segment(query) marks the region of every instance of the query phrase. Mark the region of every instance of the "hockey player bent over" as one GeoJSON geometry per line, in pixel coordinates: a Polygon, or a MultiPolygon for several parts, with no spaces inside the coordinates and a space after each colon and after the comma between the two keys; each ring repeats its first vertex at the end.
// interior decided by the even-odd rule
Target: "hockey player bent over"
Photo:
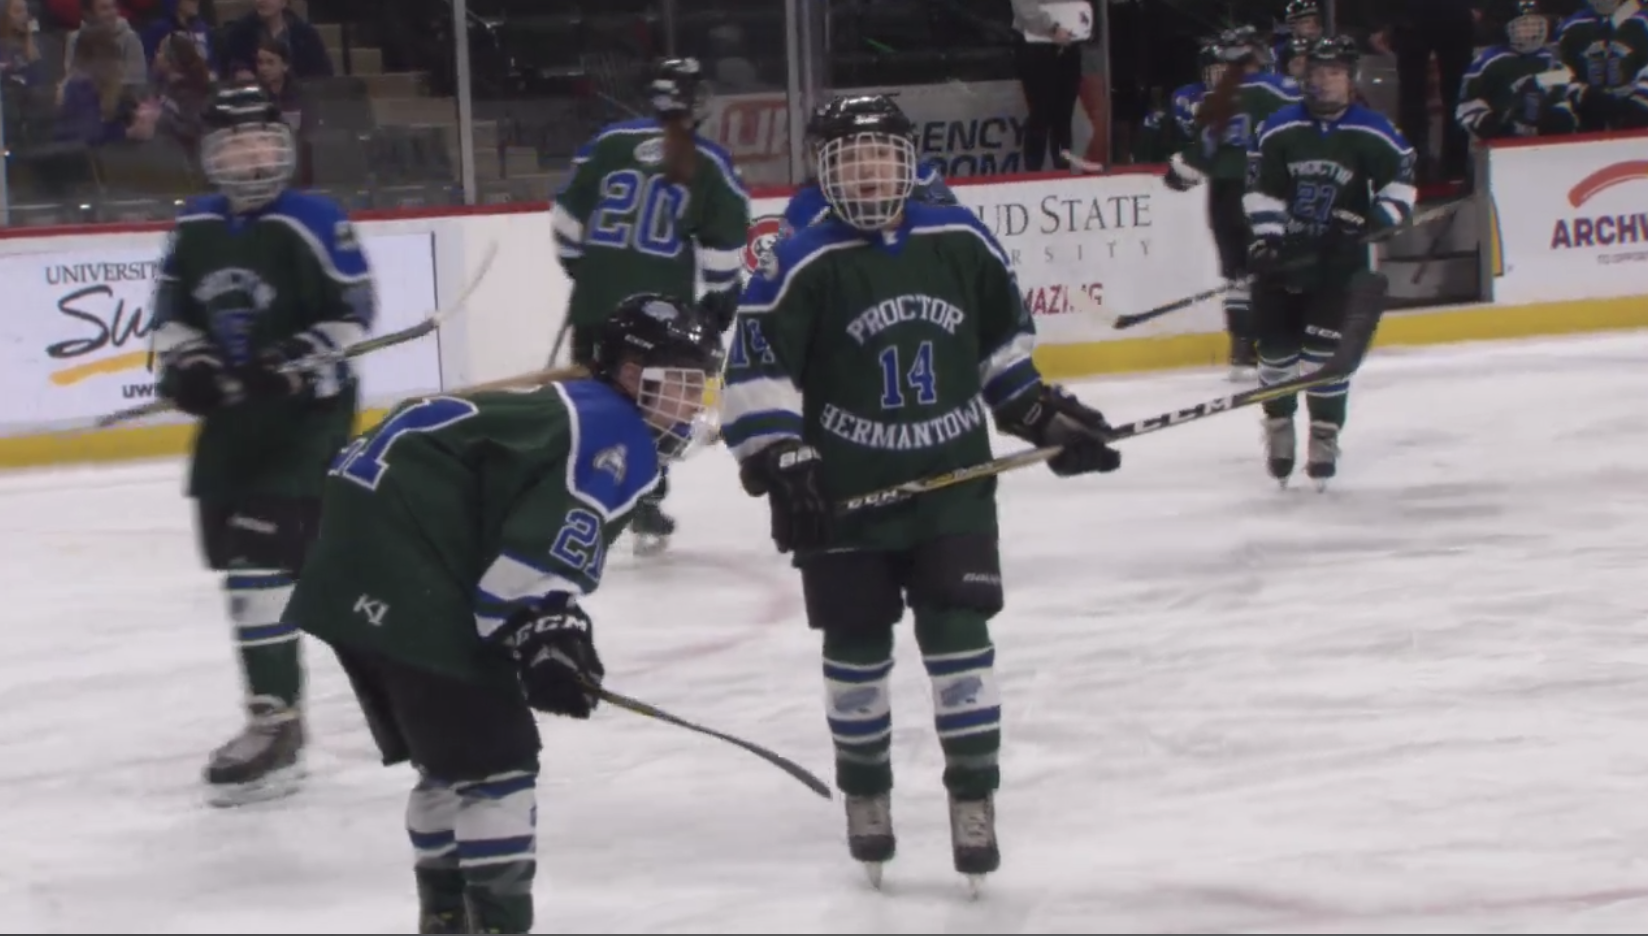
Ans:
{"type": "Polygon", "coordinates": [[[1224,311],[1230,344],[1229,360],[1232,380],[1251,379],[1257,364],[1246,251],[1251,236],[1242,203],[1247,173],[1247,157],[1256,130],[1274,111],[1300,100],[1295,82],[1267,70],[1256,32],[1249,28],[1226,31],[1212,50],[1218,65],[1214,84],[1206,89],[1195,106],[1187,142],[1170,159],[1165,181],[1168,188],[1181,193],[1208,179],[1207,218],[1219,254],[1221,273],[1232,285],[1224,294],[1224,311]]]}
{"type": "Polygon", "coordinates": [[[159,393],[202,421],[194,445],[188,495],[197,501],[201,548],[209,568],[222,572],[244,677],[249,721],[242,734],[214,752],[204,774],[212,801],[222,806],[290,793],[300,777],[303,736],[299,634],[280,617],[315,531],[327,464],[353,431],[358,384],[346,362],[304,363],[320,352],[341,349],[364,338],[373,323],[376,302],[371,273],[355,232],[338,205],[322,196],[286,190],[297,160],[292,136],[275,104],[254,85],[219,90],[204,112],[203,168],[219,194],[190,199],[178,219],[161,264],[154,301],[153,347],[159,363],[159,393]]]}
{"type": "MultiPolygon", "coordinates": [[[[646,291],[690,299],[700,278],[705,292],[701,303],[723,332],[735,313],[750,219],[749,195],[726,151],[695,132],[708,109],[708,94],[695,59],[674,59],[661,62],[648,93],[657,117],[617,123],[603,129],[575,154],[573,174],[556,197],[551,216],[558,257],[573,286],[566,317],[571,327],[573,363],[587,365],[600,324],[624,296],[646,291]]],[[[666,549],[676,523],[661,510],[668,486],[668,477],[640,507],[633,525],[636,553],[647,556],[666,549]]]]}
{"type": "Polygon", "coordinates": [[[707,380],[720,369],[720,337],[703,312],[670,298],[643,295],[625,299],[600,328],[590,353],[594,379],[550,385],[534,391],[427,397],[406,403],[339,455],[328,482],[320,534],[285,620],[334,646],[387,766],[410,761],[420,773],[405,815],[413,848],[422,933],[528,933],[533,921],[535,790],[540,742],[533,711],[587,719],[604,673],[580,599],[599,587],[607,549],[659,481],[661,464],[686,449],[707,380]]]}
{"type": "Polygon", "coordinates": [[[889,800],[893,629],[909,606],[932,686],[936,727],[945,757],[955,869],[974,878],[999,867],[993,800],[999,782],[1000,706],[988,622],[1002,607],[994,478],[960,484],[832,525],[834,500],[980,462],[992,457],[986,421],[992,410],[1000,428],[1036,445],[1067,444],[1050,465],[1059,476],[1116,469],[1120,458],[1101,438],[1106,425],[1101,414],[1041,380],[1031,360],[1034,331],[1002,249],[969,209],[910,203],[916,161],[911,124],[902,114],[855,104],[822,129],[817,174],[833,216],[779,243],[770,262],[747,286],[728,353],[722,434],[740,462],[745,489],[770,500],[773,540],[800,567],[808,622],[821,632],[828,721],[836,749],[836,783],[846,795],[848,847],[876,881],[896,847],[889,800]]]}
{"type": "MultiPolygon", "coordinates": [[[[1249,191],[1244,200],[1254,235],[1249,258],[1257,280],[1254,294],[1262,384],[1274,384],[1317,369],[1330,357],[1339,340],[1339,328],[1350,301],[1383,301],[1382,279],[1368,272],[1368,249],[1363,235],[1409,220],[1415,203],[1414,151],[1384,116],[1353,101],[1358,52],[1350,39],[1325,38],[1311,50],[1304,101],[1277,112],[1260,129],[1251,158],[1249,191]]],[[[1306,392],[1310,425],[1305,472],[1321,486],[1336,473],[1340,432],[1346,420],[1349,381],[1318,387],[1306,392]]],[[[1297,396],[1264,402],[1266,455],[1270,474],[1284,486],[1295,468],[1297,396]]]]}

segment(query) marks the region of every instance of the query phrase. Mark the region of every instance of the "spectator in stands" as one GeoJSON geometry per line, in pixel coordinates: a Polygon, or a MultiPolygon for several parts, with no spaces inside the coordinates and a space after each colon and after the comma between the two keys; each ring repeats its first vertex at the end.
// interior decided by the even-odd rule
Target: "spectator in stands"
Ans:
{"type": "Polygon", "coordinates": [[[332,76],[334,72],[331,60],[318,31],[287,8],[287,0],[254,0],[254,9],[244,16],[225,25],[218,46],[217,74],[221,77],[231,77],[237,80],[255,80],[259,46],[265,37],[284,39],[289,50],[290,71],[298,80],[332,76]]]}
{"type": "Polygon", "coordinates": [[[1457,110],[1463,79],[1473,57],[1476,23],[1482,16],[1484,0],[1386,0],[1375,15],[1383,14],[1381,26],[1370,39],[1375,50],[1395,56],[1399,102],[1397,124],[1419,156],[1419,183],[1463,180],[1468,172],[1469,140],[1463,128],[1452,117],[1457,110]],[[1429,68],[1433,54],[1436,59],[1443,113],[1439,168],[1432,155],[1429,68]]]}
{"type": "Polygon", "coordinates": [[[158,106],[140,101],[126,81],[123,43],[118,32],[106,25],[88,25],[79,31],[67,77],[60,88],[55,136],[60,141],[75,141],[94,146],[123,141],[141,141],[153,137],[159,114],[158,106]]]}
{"type": "MultiPolygon", "coordinates": [[[[45,0],[44,17],[48,28],[68,31],[80,29],[88,18],[85,14],[86,4],[80,0],[45,0]]],[[[143,23],[157,11],[159,0],[118,0],[117,8],[121,16],[131,22],[143,23]]]]}
{"type": "Polygon", "coordinates": [[[155,89],[160,113],[156,133],[176,140],[192,159],[197,159],[199,143],[204,133],[203,112],[211,93],[212,79],[207,61],[202,55],[194,33],[180,30],[164,38],[157,47],[155,66],[155,89]]]}
{"type": "MultiPolygon", "coordinates": [[[[1017,74],[1026,100],[1028,114],[1024,128],[1024,163],[1027,171],[1041,171],[1050,154],[1054,169],[1068,169],[1068,161],[1064,156],[1073,146],[1073,117],[1082,78],[1082,62],[1079,47],[1072,45],[1072,30],[1059,22],[1048,8],[1054,5],[1054,0],[1012,0],[1013,27],[1020,34],[1016,47],[1017,74]]],[[[1058,3],[1061,8],[1072,7],[1070,3],[1058,3]]],[[[1089,7],[1087,15],[1091,24],[1092,11],[1089,7]]]]}
{"type": "Polygon", "coordinates": [[[283,39],[265,35],[259,44],[256,65],[256,80],[280,109],[285,120],[296,135],[302,128],[302,113],[303,107],[299,84],[291,74],[290,49],[283,39]]]}
{"type": "Polygon", "coordinates": [[[211,25],[202,13],[200,0],[165,0],[164,16],[149,24],[141,33],[146,55],[151,63],[155,62],[160,45],[171,36],[180,33],[192,36],[206,62],[212,62],[211,45],[211,25]]]}
{"type": "Polygon", "coordinates": [[[0,15],[0,74],[9,82],[26,86],[36,86],[46,77],[35,35],[39,27],[32,16],[25,0],[6,0],[4,15],[0,15]]]}
{"type": "Polygon", "coordinates": [[[73,70],[78,41],[89,29],[98,28],[106,31],[116,44],[120,58],[121,74],[125,83],[140,88],[148,85],[148,62],[141,39],[124,17],[115,0],[80,0],[82,15],[82,26],[69,36],[65,50],[66,73],[73,70]]]}

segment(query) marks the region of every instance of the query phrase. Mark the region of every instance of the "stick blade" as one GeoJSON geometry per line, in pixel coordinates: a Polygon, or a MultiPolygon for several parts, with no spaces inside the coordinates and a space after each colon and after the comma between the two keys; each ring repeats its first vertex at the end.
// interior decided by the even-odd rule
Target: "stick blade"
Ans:
{"type": "Polygon", "coordinates": [[[1338,374],[1348,375],[1355,372],[1361,365],[1372,345],[1378,326],[1386,309],[1389,286],[1388,276],[1377,272],[1361,272],[1354,275],[1348,285],[1345,314],[1341,324],[1339,345],[1323,369],[1338,374]]]}

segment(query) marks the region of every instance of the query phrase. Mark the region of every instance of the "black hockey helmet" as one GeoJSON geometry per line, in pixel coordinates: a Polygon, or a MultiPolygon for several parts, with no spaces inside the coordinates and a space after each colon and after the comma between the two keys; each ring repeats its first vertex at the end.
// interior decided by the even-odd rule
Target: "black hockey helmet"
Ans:
{"type": "Polygon", "coordinates": [[[1318,0],[1290,0],[1285,7],[1284,20],[1290,27],[1296,28],[1299,23],[1314,20],[1320,26],[1322,18],[1322,10],[1318,0]]]}
{"type": "Polygon", "coordinates": [[[1311,45],[1308,57],[1312,64],[1338,64],[1348,66],[1354,71],[1360,61],[1361,50],[1354,38],[1347,36],[1326,36],[1319,39],[1311,45]]]}
{"type": "Polygon", "coordinates": [[[704,392],[710,379],[722,370],[722,346],[719,333],[709,315],[689,302],[657,293],[640,293],[623,299],[597,332],[590,369],[595,377],[622,389],[627,365],[635,364],[633,397],[653,432],[661,458],[671,459],[683,456],[697,436],[705,410],[704,392]]]}
{"type": "Polygon", "coordinates": [[[1217,85],[1225,67],[1220,57],[1220,51],[1217,37],[1210,37],[1203,40],[1198,49],[1198,66],[1203,83],[1206,88],[1211,89],[1217,85]]]}
{"type": "Polygon", "coordinates": [[[650,104],[658,118],[667,120],[686,117],[694,128],[708,116],[710,89],[703,79],[701,66],[696,58],[667,58],[657,63],[647,91],[650,104]]]}
{"type": "Polygon", "coordinates": [[[1317,115],[1326,116],[1341,113],[1355,100],[1355,86],[1361,51],[1355,40],[1347,36],[1324,36],[1311,46],[1307,59],[1307,78],[1305,82],[1305,99],[1307,108],[1317,115]],[[1315,73],[1319,70],[1331,75],[1324,67],[1337,66],[1343,68],[1347,79],[1342,85],[1335,79],[1315,73]]]}
{"type": "Polygon", "coordinates": [[[1507,23],[1507,35],[1509,44],[1514,51],[1521,53],[1535,52],[1549,43],[1550,23],[1542,10],[1539,0],[1517,0],[1513,17],[1507,23]]]}
{"type": "Polygon", "coordinates": [[[1267,44],[1256,28],[1252,26],[1239,26],[1222,30],[1216,43],[1217,54],[1221,62],[1232,65],[1242,65],[1250,63],[1267,64],[1270,56],[1267,44]]]}
{"type": "Polygon", "coordinates": [[[915,126],[908,116],[885,94],[840,97],[830,102],[819,116],[817,130],[816,174],[823,194],[838,218],[863,231],[882,231],[899,218],[916,182],[915,126]]]}
{"type": "Polygon", "coordinates": [[[254,211],[273,201],[287,186],[296,170],[297,154],[294,138],[277,104],[258,84],[249,82],[227,85],[214,92],[201,114],[206,132],[201,143],[202,168],[209,181],[226,196],[236,212],[254,211]]]}

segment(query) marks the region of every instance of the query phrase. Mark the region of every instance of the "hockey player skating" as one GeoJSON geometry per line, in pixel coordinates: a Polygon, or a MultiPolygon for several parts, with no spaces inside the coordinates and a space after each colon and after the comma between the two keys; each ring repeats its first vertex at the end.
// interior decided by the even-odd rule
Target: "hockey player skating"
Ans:
{"type": "Polygon", "coordinates": [[[1182,193],[1207,180],[1208,223],[1218,250],[1222,275],[1233,284],[1223,297],[1232,380],[1252,378],[1257,362],[1247,263],[1247,247],[1251,238],[1242,201],[1246,186],[1247,158],[1256,129],[1274,112],[1300,99],[1294,81],[1269,71],[1255,30],[1227,30],[1211,51],[1219,67],[1210,76],[1215,82],[1199,98],[1188,121],[1191,135],[1185,145],[1171,157],[1165,179],[1168,188],[1182,193]]]}
{"type": "MultiPolygon", "coordinates": [[[[608,125],[576,152],[573,173],[555,199],[552,220],[558,258],[574,286],[567,309],[573,364],[588,364],[599,326],[623,297],[645,291],[690,298],[701,281],[704,309],[724,332],[735,311],[750,220],[749,195],[729,156],[721,147],[695,133],[708,108],[708,92],[695,59],[673,59],[662,62],[648,92],[656,116],[608,125]]],[[[632,529],[637,554],[652,555],[666,548],[677,524],[661,508],[669,486],[667,477],[639,508],[632,529]]]]}
{"type": "Polygon", "coordinates": [[[419,772],[405,815],[412,844],[421,933],[529,933],[533,918],[535,790],[540,742],[533,711],[587,719],[604,672],[581,599],[599,587],[607,550],[660,479],[662,465],[688,446],[707,380],[720,369],[721,337],[703,310],[673,299],[644,294],[626,299],[597,329],[588,360],[595,378],[524,391],[429,397],[408,402],[340,454],[328,480],[319,536],[285,619],[335,648],[387,766],[410,762],[419,772]]]}
{"type": "MultiPolygon", "coordinates": [[[[1408,221],[1415,205],[1414,150],[1384,116],[1354,101],[1358,49],[1353,40],[1337,37],[1321,39],[1311,52],[1304,101],[1275,112],[1260,129],[1254,147],[1246,206],[1254,235],[1249,258],[1257,279],[1254,294],[1262,384],[1272,384],[1318,369],[1338,344],[1340,323],[1352,303],[1384,301],[1383,278],[1369,272],[1366,234],[1408,221]]],[[[1349,385],[1347,380],[1307,391],[1309,425],[1305,472],[1321,486],[1336,473],[1340,432],[1346,420],[1349,385]]],[[[1296,395],[1264,403],[1266,455],[1270,474],[1284,486],[1296,466],[1296,395]]]]}
{"type": "MultiPolygon", "coordinates": [[[[810,118],[807,130],[808,149],[811,162],[816,165],[816,154],[823,129],[836,124],[844,113],[851,112],[867,115],[897,115],[897,119],[907,119],[891,98],[884,95],[839,96],[816,109],[810,118]]],[[[782,212],[782,236],[788,236],[829,217],[830,205],[816,178],[809,178],[792,196],[782,212]]],[[[922,161],[918,166],[915,185],[910,196],[913,200],[933,205],[953,205],[959,202],[944,181],[941,162],[935,159],[922,161]]]]}
{"type": "Polygon", "coordinates": [[[1570,76],[1548,44],[1550,25],[1537,0],[1517,0],[1516,15],[1507,25],[1507,43],[1487,47],[1470,65],[1463,80],[1456,120],[1473,138],[1482,141],[1511,137],[1549,136],[1575,132],[1579,124],[1574,103],[1582,93],[1582,86],[1570,83],[1570,76]]]}
{"type": "Polygon", "coordinates": [[[836,749],[836,784],[845,795],[848,847],[876,881],[896,847],[890,807],[893,631],[908,606],[933,689],[936,730],[945,756],[954,867],[975,880],[999,867],[993,795],[999,784],[1000,706],[988,620],[1003,608],[994,479],[961,484],[833,524],[832,503],[841,498],[987,460],[992,455],[986,420],[1036,445],[1069,444],[1050,466],[1061,476],[1116,469],[1121,457],[1103,442],[1104,417],[1065,392],[1042,382],[1031,360],[1034,330],[1004,252],[969,209],[911,203],[916,157],[909,120],[866,103],[847,107],[820,131],[817,174],[833,216],[779,243],[772,263],[750,281],[728,351],[723,430],[749,494],[770,498],[773,539],[780,552],[793,552],[801,574],[809,625],[821,632],[828,723],[836,749]]]}
{"type": "Polygon", "coordinates": [[[293,137],[273,101],[255,86],[235,86],[217,92],[204,112],[203,169],[219,193],[191,199],[181,212],[161,262],[154,302],[153,346],[159,366],[158,393],[202,421],[193,449],[188,495],[196,501],[201,549],[208,567],[222,573],[245,685],[248,723],[238,736],[212,753],[204,776],[213,802],[226,805],[291,793],[300,779],[302,740],[300,635],[280,617],[319,519],[321,490],[329,461],[354,429],[358,387],[348,364],[340,362],[287,370],[318,353],[342,349],[367,335],[377,310],[372,276],[357,235],[339,206],[323,196],[287,190],[297,160],[293,137]]]}

